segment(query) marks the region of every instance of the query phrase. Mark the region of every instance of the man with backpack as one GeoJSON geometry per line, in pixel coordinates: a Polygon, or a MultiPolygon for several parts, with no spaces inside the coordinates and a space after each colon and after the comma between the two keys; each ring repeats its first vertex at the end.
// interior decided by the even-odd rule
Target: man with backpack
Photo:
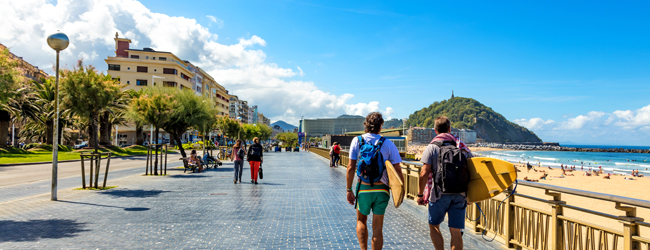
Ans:
{"type": "Polygon", "coordinates": [[[425,165],[421,168],[417,203],[425,206],[428,202],[430,235],[433,244],[436,250],[444,250],[444,240],[439,227],[448,213],[448,224],[451,235],[451,250],[459,250],[463,248],[462,236],[465,220],[465,212],[467,204],[466,195],[469,179],[469,173],[466,160],[472,156],[469,150],[460,140],[450,133],[451,129],[451,122],[446,116],[440,116],[435,119],[435,130],[437,135],[424,151],[421,162],[425,165]]]}
{"type": "Polygon", "coordinates": [[[386,139],[379,134],[384,122],[381,113],[373,112],[368,115],[364,123],[366,133],[353,139],[350,146],[349,159],[349,163],[346,176],[347,180],[346,194],[348,202],[354,206],[356,201],[357,219],[356,231],[361,250],[367,250],[368,246],[368,237],[367,218],[371,211],[373,212],[372,227],[372,250],[382,249],[383,245],[383,237],[382,230],[383,226],[384,214],[390,200],[388,183],[388,176],[385,167],[385,161],[389,161],[393,166],[402,180],[403,178],[400,163],[402,161],[397,148],[392,141],[386,139]],[[356,189],[356,195],[352,188],[355,174],[359,178],[356,189]]]}

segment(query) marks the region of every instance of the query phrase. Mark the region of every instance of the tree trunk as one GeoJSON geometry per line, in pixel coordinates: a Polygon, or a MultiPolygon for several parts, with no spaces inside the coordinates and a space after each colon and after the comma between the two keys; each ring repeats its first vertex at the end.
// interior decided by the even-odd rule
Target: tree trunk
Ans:
{"type": "Polygon", "coordinates": [[[175,142],[178,146],[181,154],[184,159],[186,156],[186,154],[183,148],[183,145],[180,138],[180,135],[174,132],[170,132],[171,135],[175,142]]]}
{"type": "Polygon", "coordinates": [[[109,146],[111,142],[110,141],[110,136],[111,126],[109,118],[110,114],[108,111],[105,111],[100,113],[99,122],[100,128],[100,132],[99,143],[103,146],[109,146]]]}
{"type": "Polygon", "coordinates": [[[9,133],[9,129],[11,118],[10,114],[8,111],[0,110],[0,148],[3,148],[8,146],[7,142],[9,133]]]}
{"type": "Polygon", "coordinates": [[[144,139],[142,135],[143,133],[143,126],[140,124],[136,122],[136,140],[135,144],[138,145],[143,145],[144,143],[144,139]]]}
{"type": "Polygon", "coordinates": [[[59,119],[58,132],[58,145],[62,145],[61,143],[63,135],[62,133],[63,129],[62,122],[61,124],[61,119],[59,119]]]}
{"type": "Polygon", "coordinates": [[[53,145],[54,129],[54,120],[48,120],[45,122],[46,128],[46,139],[45,143],[51,145],[53,145]]]}

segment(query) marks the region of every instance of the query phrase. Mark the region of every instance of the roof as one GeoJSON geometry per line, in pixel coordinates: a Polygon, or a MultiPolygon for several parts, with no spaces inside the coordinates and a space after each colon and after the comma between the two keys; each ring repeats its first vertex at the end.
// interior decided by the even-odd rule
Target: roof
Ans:
{"type": "MultiPolygon", "coordinates": [[[[394,132],[398,131],[399,132],[404,131],[400,128],[398,129],[382,129],[380,133],[380,134],[394,132]]],[[[347,132],[346,135],[360,135],[365,134],[365,131],[357,131],[353,132],[347,132]]]]}

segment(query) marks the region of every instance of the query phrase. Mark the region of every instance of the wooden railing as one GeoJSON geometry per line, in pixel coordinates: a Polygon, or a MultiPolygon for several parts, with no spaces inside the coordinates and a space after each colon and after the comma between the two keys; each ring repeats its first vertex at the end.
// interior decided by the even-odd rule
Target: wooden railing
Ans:
{"type": "MultiPolygon", "coordinates": [[[[642,231],[650,233],[650,223],[644,222],[644,218],[637,217],[637,209],[650,209],[650,201],[634,199],[626,197],[580,190],[533,182],[521,181],[519,190],[506,199],[505,194],[480,202],[476,205],[468,205],[466,220],[469,230],[477,234],[486,233],[485,238],[496,237],[497,241],[503,243],[505,248],[518,249],[551,250],[650,250],[650,238],[640,236],[642,231]],[[562,195],[576,196],[603,203],[603,206],[616,209],[609,212],[593,210],[577,204],[571,205],[562,200],[562,195]],[[592,221],[610,220],[619,223],[623,227],[611,228],[592,221]],[[617,215],[612,211],[619,211],[624,215],[617,215]],[[523,186],[527,191],[520,191],[523,186]]],[[[418,194],[419,172],[423,165],[419,162],[403,161],[401,165],[403,173],[406,178],[404,185],[407,198],[414,199],[418,194]]],[[[324,148],[313,148],[309,151],[329,159],[329,150],[324,148]]],[[[348,166],[348,153],[341,151],[341,165],[348,166]]],[[[503,193],[511,193],[513,186],[503,193]]]]}

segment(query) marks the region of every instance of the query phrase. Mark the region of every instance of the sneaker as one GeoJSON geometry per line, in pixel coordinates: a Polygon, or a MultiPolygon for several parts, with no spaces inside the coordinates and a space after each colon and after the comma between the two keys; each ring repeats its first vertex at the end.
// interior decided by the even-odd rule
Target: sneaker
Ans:
{"type": "Polygon", "coordinates": [[[240,183],[243,181],[239,180],[239,184],[240,183]]]}
{"type": "Polygon", "coordinates": [[[237,184],[237,180],[234,180],[234,184],[237,184]]]}
{"type": "Polygon", "coordinates": [[[253,183],[258,184],[258,182],[256,181],[253,183]]]}
{"type": "Polygon", "coordinates": [[[254,180],[251,180],[251,183],[254,183],[254,180]]]}

